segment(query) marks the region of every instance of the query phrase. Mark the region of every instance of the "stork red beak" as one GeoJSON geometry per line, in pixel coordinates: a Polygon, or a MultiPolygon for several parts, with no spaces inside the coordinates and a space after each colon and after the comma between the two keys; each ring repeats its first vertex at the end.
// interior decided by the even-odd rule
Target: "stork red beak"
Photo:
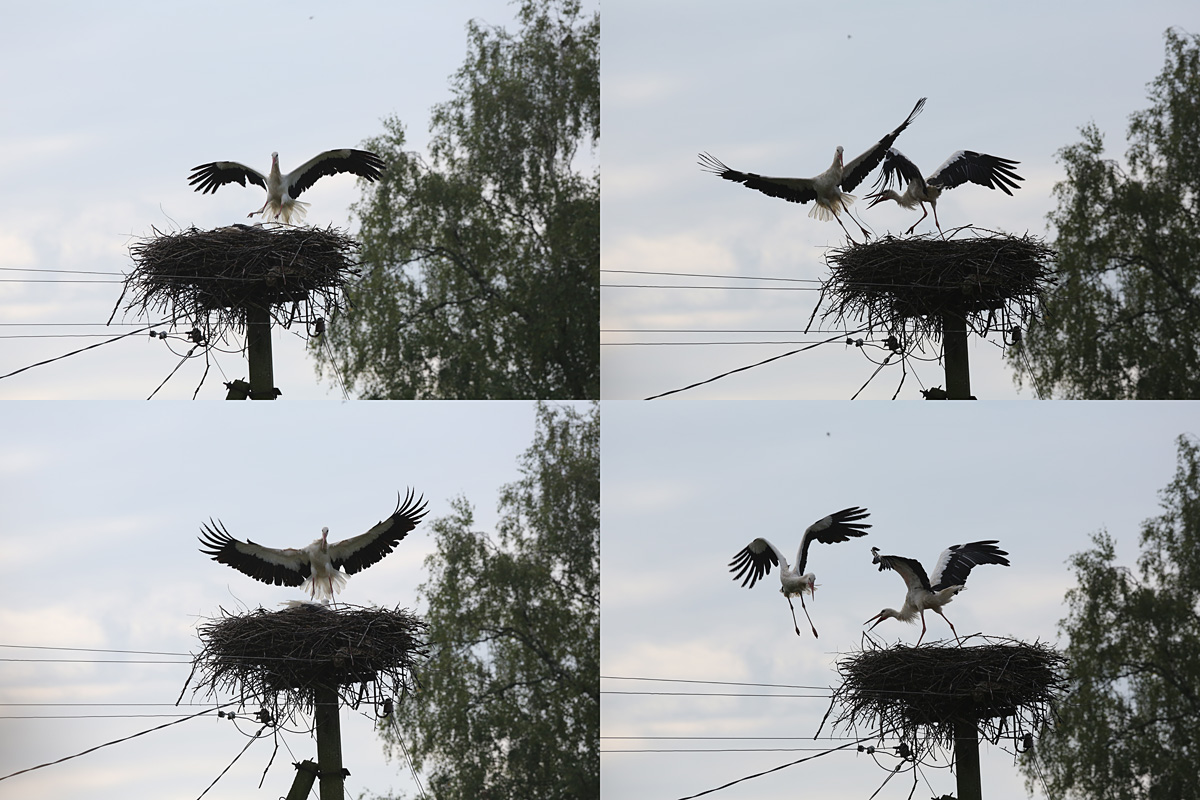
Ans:
{"type": "Polygon", "coordinates": [[[883,201],[885,198],[882,192],[881,193],[871,194],[866,197],[871,201],[866,208],[874,207],[873,206],[883,201]]]}
{"type": "Polygon", "coordinates": [[[871,631],[876,626],[881,623],[884,619],[882,612],[874,616],[863,623],[865,625],[872,622],[871,627],[867,629],[867,632],[871,631]]]}

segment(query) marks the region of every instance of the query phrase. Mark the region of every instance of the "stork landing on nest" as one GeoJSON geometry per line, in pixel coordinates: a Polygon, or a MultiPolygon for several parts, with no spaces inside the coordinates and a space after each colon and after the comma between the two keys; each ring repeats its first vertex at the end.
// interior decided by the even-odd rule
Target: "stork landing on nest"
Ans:
{"type": "Polygon", "coordinates": [[[304,548],[277,549],[234,539],[219,521],[203,526],[201,552],[262,582],[276,585],[301,586],[314,598],[327,602],[346,585],[347,577],[376,563],[393,550],[400,540],[420,522],[428,509],[422,498],[414,498],[411,488],[403,502],[398,501],[396,510],[386,519],[378,523],[365,533],[331,544],[327,540],[328,528],[322,528],[322,537],[304,548]]]}
{"type": "Polygon", "coordinates": [[[247,216],[263,215],[264,219],[282,220],[285,224],[301,224],[310,205],[295,199],[323,176],[341,173],[351,173],[371,182],[378,179],[386,166],[379,156],[368,151],[350,149],[326,150],[285,175],[281,173],[277,151],[273,152],[271,168],[267,176],[239,162],[218,161],[194,167],[188,183],[201,193],[214,193],[219,186],[234,182],[246,187],[247,180],[267,190],[267,197],[262,207],[247,216]]]}
{"type": "MultiPolygon", "coordinates": [[[[843,160],[844,148],[837,145],[832,165],[816,177],[803,178],[771,177],[733,170],[708,153],[699,154],[701,166],[719,177],[739,183],[768,195],[799,203],[816,202],[808,216],[822,220],[834,219],[841,225],[848,239],[852,239],[839,215],[843,212],[850,216],[848,208],[856,198],[850,194],[879,164],[896,139],[913,121],[923,108],[927,98],[921,98],[903,123],[882,138],[872,147],[846,164],[843,160]]],[[[869,238],[869,232],[855,220],[865,238],[869,238]]]]}
{"type": "Polygon", "coordinates": [[[917,644],[919,644],[926,632],[924,610],[931,610],[943,617],[959,642],[953,625],[940,609],[965,588],[965,582],[973,567],[983,564],[994,564],[1009,566],[1008,553],[996,547],[997,539],[953,545],[942,552],[931,579],[920,562],[915,559],[890,555],[880,555],[878,548],[871,548],[874,563],[879,564],[879,570],[893,569],[904,579],[908,590],[901,610],[886,608],[866,622],[872,624],[868,632],[887,618],[912,623],[919,613],[923,628],[917,644]]]}

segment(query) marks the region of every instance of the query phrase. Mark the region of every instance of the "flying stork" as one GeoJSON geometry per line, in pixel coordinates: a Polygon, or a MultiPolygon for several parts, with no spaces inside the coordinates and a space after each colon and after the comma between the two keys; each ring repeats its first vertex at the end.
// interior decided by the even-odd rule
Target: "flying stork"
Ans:
{"type": "Polygon", "coordinates": [[[827,516],[809,526],[806,530],[797,553],[797,568],[791,569],[784,554],[774,545],[764,538],[757,538],[735,555],[729,566],[735,581],[742,579],[742,586],[751,588],[775,566],[780,566],[781,593],[787,598],[792,614],[796,634],[801,636],[791,600],[792,596],[799,596],[814,637],[818,635],[804,604],[803,593],[808,591],[815,596],[815,574],[805,572],[809,546],[814,540],[824,544],[843,542],[866,535],[870,524],[858,522],[870,514],[863,508],[851,507],[827,516]]]}
{"type": "Polygon", "coordinates": [[[410,489],[403,501],[398,500],[394,513],[364,533],[335,543],[327,542],[329,528],[321,528],[321,538],[304,548],[277,549],[234,539],[219,521],[202,526],[201,552],[257,580],[274,585],[301,586],[315,600],[327,602],[346,585],[347,577],[375,564],[392,551],[399,541],[421,521],[427,510],[427,504],[410,489]]]}
{"type": "Polygon", "coordinates": [[[927,609],[938,613],[949,624],[956,639],[961,644],[953,625],[940,609],[965,588],[965,582],[973,567],[983,564],[996,564],[1009,567],[1008,553],[997,548],[998,539],[953,545],[942,552],[930,581],[922,564],[915,559],[891,555],[880,555],[878,548],[872,547],[873,563],[879,564],[879,572],[889,568],[899,573],[909,588],[901,611],[885,608],[865,624],[874,622],[868,632],[881,622],[889,618],[912,623],[920,613],[922,629],[919,645],[926,631],[924,613],[927,609]]]}
{"type": "MultiPolygon", "coordinates": [[[[802,204],[816,201],[808,216],[822,220],[836,219],[850,239],[850,234],[839,217],[844,210],[850,216],[848,208],[856,197],[847,193],[854,189],[874,170],[898,136],[913,121],[923,108],[927,98],[921,98],[903,123],[869,149],[848,163],[843,163],[843,146],[837,146],[832,164],[826,171],[812,178],[782,178],[735,171],[708,153],[699,154],[701,167],[724,179],[734,181],[771,196],[802,204]]],[[[865,228],[855,220],[864,236],[870,237],[865,228]]]]}
{"type": "Polygon", "coordinates": [[[309,205],[295,199],[323,176],[341,173],[351,173],[371,182],[379,179],[385,166],[380,156],[368,151],[349,149],[338,149],[323,152],[286,175],[281,174],[277,152],[273,152],[270,173],[266,175],[240,163],[228,161],[218,161],[194,167],[188,183],[201,193],[215,192],[219,186],[235,182],[245,187],[247,181],[267,190],[267,197],[262,207],[247,216],[259,215],[291,224],[294,217],[297,225],[302,222],[309,205]]]}
{"type": "Polygon", "coordinates": [[[923,178],[918,167],[895,148],[889,148],[884,159],[881,174],[874,187],[883,187],[882,191],[869,195],[868,209],[885,200],[893,200],[906,209],[921,207],[923,215],[906,233],[911,234],[917,225],[928,216],[927,203],[932,207],[937,228],[944,237],[936,211],[937,200],[942,192],[970,182],[993,189],[998,188],[1012,197],[1011,188],[1020,188],[1016,181],[1025,180],[1011,169],[1020,162],[962,149],[953,154],[928,178],[923,178]],[[900,177],[909,182],[903,196],[890,188],[894,182],[898,185],[900,177]]]}

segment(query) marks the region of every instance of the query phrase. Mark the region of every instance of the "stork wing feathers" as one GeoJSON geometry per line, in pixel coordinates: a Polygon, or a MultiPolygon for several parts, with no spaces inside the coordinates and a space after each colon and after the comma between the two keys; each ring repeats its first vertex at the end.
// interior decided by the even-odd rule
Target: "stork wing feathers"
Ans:
{"type": "Polygon", "coordinates": [[[817,199],[817,194],[811,178],[783,178],[763,176],[753,173],[744,173],[730,169],[719,160],[707,153],[701,153],[699,163],[706,170],[724,179],[734,181],[773,197],[781,198],[792,202],[805,203],[817,199]]]}
{"type": "Polygon", "coordinates": [[[805,570],[809,545],[814,540],[823,544],[844,542],[853,537],[860,537],[869,533],[865,529],[872,526],[868,523],[857,522],[870,515],[866,508],[852,507],[834,513],[812,524],[805,532],[797,558],[798,563],[797,572],[803,574],[805,570]]]}
{"type": "Polygon", "coordinates": [[[381,176],[385,165],[379,156],[368,151],[349,149],[339,149],[324,151],[287,175],[287,192],[292,198],[296,198],[323,176],[341,173],[351,173],[370,181],[375,181],[381,176]]]}
{"type": "Polygon", "coordinates": [[[300,586],[311,573],[307,554],[300,550],[292,549],[276,549],[262,546],[249,541],[240,541],[233,538],[219,521],[210,520],[211,525],[202,526],[203,535],[199,537],[202,544],[201,552],[210,556],[214,560],[232,567],[253,578],[268,584],[294,586],[300,586]]]}
{"type": "Polygon", "coordinates": [[[845,191],[853,191],[875,168],[883,160],[885,155],[900,133],[910,125],[923,109],[927,98],[920,98],[904,122],[890,133],[886,135],[873,147],[844,165],[842,179],[840,186],[845,191]]]}
{"type": "Polygon", "coordinates": [[[203,193],[215,192],[219,186],[230,183],[237,183],[245,187],[247,180],[265,189],[266,185],[266,177],[257,171],[238,162],[218,161],[194,167],[192,173],[189,177],[189,185],[194,186],[196,191],[203,193]]]}
{"type": "Polygon", "coordinates": [[[733,580],[743,579],[741,586],[753,588],[756,582],[770,573],[773,566],[778,566],[782,560],[786,567],[786,559],[780,551],[766,539],[757,538],[736,554],[734,558],[730,563],[730,571],[735,573],[733,580]]]}
{"type": "Polygon", "coordinates": [[[894,570],[901,575],[910,591],[920,587],[930,589],[929,579],[921,563],[915,559],[891,555],[880,555],[877,548],[872,548],[875,563],[879,563],[879,571],[886,569],[894,570]]]}
{"type": "Polygon", "coordinates": [[[365,533],[329,545],[328,553],[334,568],[340,567],[350,576],[377,562],[392,551],[399,541],[419,523],[428,510],[422,496],[414,499],[414,490],[409,489],[403,501],[398,497],[397,509],[386,519],[378,523],[365,533]]]}
{"type": "Polygon", "coordinates": [[[874,185],[876,189],[885,190],[896,186],[902,190],[905,184],[912,183],[923,185],[925,181],[918,167],[902,153],[895,148],[889,148],[886,152],[880,175],[874,185]]]}
{"type": "Polygon", "coordinates": [[[1011,169],[1020,162],[971,151],[958,151],[949,158],[930,176],[928,183],[944,189],[954,188],[966,182],[970,182],[993,189],[998,188],[1011,196],[1012,192],[1009,188],[1020,188],[1016,181],[1024,180],[1011,169]]]}
{"type": "Polygon", "coordinates": [[[973,567],[982,564],[997,564],[1009,567],[1010,563],[1006,557],[1008,553],[996,547],[998,540],[988,540],[952,546],[943,551],[933,573],[933,583],[931,589],[936,592],[951,586],[963,585],[973,567]]]}

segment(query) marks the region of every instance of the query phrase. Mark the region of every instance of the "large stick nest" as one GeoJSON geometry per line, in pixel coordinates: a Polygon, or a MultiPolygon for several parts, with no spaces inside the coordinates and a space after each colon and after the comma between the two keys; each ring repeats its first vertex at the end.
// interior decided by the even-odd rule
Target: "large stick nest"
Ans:
{"type": "Polygon", "coordinates": [[[360,244],[333,227],[325,229],[276,225],[235,225],[204,231],[192,227],[172,234],[154,230],[154,234],[130,246],[134,265],[117,306],[129,295],[125,310],[139,314],[164,313],[172,320],[190,319],[199,327],[208,341],[218,340],[231,330],[244,331],[247,306],[270,308],[274,322],[287,327],[297,321],[309,323],[330,315],[339,304],[342,291],[349,280],[358,274],[355,258],[360,244]]]}
{"type": "Polygon", "coordinates": [[[222,610],[222,617],[200,624],[198,631],[203,647],[194,658],[193,675],[199,675],[194,691],[220,692],[240,699],[241,705],[260,705],[270,710],[276,720],[292,719],[297,711],[312,711],[315,686],[336,687],[344,703],[355,708],[365,699],[373,703],[403,696],[414,688],[413,666],[427,655],[426,624],[406,610],[341,606],[335,608],[305,602],[277,612],[260,609],[238,615],[222,610]]]}
{"type": "Polygon", "coordinates": [[[1027,234],[1021,237],[971,228],[973,235],[962,239],[944,239],[937,235],[898,238],[889,236],[864,244],[852,243],[844,248],[831,250],[825,255],[832,274],[822,287],[822,294],[832,299],[822,317],[865,323],[872,333],[878,330],[897,337],[904,349],[921,345],[925,339],[940,338],[943,313],[965,314],[969,328],[982,335],[995,328],[1006,330],[1025,326],[1040,313],[1045,293],[1056,282],[1053,266],[1057,254],[1041,240],[1027,234]]]}
{"type": "Polygon", "coordinates": [[[931,741],[948,747],[954,740],[954,720],[962,718],[978,720],[980,735],[994,743],[1004,736],[1015,739],[1037,731],[1052,720],[1057,699],[1066,689],[1066,658],[1048,644],[986,638],[985,644],[969,646],[935,643],[914,647],[898,644],[887,649],[877,645],[839,660],[838,667],[843,683],[834,693],[834,702],[843,708],[834,725],[875,727],[881,738],[896,738],[915,743],[931,741]]]}

